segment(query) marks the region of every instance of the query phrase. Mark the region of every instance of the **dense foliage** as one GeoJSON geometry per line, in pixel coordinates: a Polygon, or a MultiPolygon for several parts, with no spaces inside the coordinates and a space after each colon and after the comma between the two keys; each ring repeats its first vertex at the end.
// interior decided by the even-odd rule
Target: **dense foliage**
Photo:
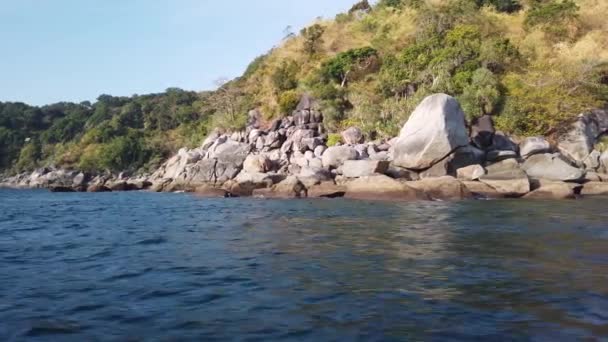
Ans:
{"type": "Polygon", "coordinates": [[[267,120],[290,114],[303,93],[312,93],[322,107],[333,144],[339,130],[352,125],[358,126],[370,137],[394,136],[417,104],[430,93],[445,92],[458,98],[470,121],[483,115],[493,115],[499,129],[512,134],[524,135],[551,134],[584,110],[606,105],[608,98],[608,23],[605,19],[608,2],[596,0],[381,0],[372,6],[364,0],[332,20],[320,20],[301,30],[300,35],[288,34],[281,45],[254,60],[240,78],[220,83],[217,91],[201,93],[170,89],[161,94],[126,97],[100,96],[95,103],[61,103],[40,107],[34,107],[19,103],[0,103],[0,169],[29,170],[42,165],[54,165],[95,171],[146,170],[154,167],[181,146],[197,146],[210,129],[217,127],[228,131],[242,129],[246,123],[248,110],[258,108],[267,120]]]}
{"type": "Polygon", "coordinates": [[[177,89],[168,89],[165,93],[130,97],[115,97],[101,94],[95,103],[61,103],[40,107],[35,107],[20,103],[0,103],[0,169],[10,169],[17,171],[30,170],[42,165],[53,165],[76,168],[95,172],[128,170],[132,171],[155,166],[182,145],[198,145],[207,132],[206,121],[214,109],[210,108],[208,96],[177,89]]]}

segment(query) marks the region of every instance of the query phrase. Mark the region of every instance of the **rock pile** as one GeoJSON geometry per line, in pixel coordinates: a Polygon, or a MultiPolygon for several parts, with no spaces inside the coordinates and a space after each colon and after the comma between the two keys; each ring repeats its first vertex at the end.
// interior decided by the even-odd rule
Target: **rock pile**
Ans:
{"type": "Polygon", "coordinates": [[[472,198],[497,198],[514,197],[563,199],[588,194],[608,194],[608,158],[608,152],[595,149],[597,143],[608,130],[608,111],[598,110],[581,116],[552,144],[543,137],[513,138],[495,130],[491,116],[483,116],[467,127],[464,114],[457,100],[445,94],[435,94],[423,100],[404,125],[399,136],[389,140],[366,141],[363,133],[358,127],[350,127],[341,134],[342,142],[330,147],[323,124],[323,115],[312,98],[304,96],[292,115],[264,125],[260,111],[250,111],[247,128],[243,131],[227,133],[215,131],[195,150],[182,149],[148,177],[132,178],[122,175],[115,177],[102,176],[92,177],[80,172],[45,169],[11,179],[7,183],[25,187],[48,187],[58,191],[114,191],[150,189],[157,191],[190,191],[206,196],[247,196],[289,198],[316,197],[397,200],[450,200],[472,198]]]}

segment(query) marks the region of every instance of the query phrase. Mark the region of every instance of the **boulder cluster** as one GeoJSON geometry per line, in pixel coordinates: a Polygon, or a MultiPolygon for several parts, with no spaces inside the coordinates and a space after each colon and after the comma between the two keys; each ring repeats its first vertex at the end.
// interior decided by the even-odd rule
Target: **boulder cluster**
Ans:
{"type": "Polygon", "coordinates": [[[178,191],[195,192],[204,196],[285,198],[308,197],[341,197],[378,200],[450,200],[470,198],[573,198],[583,195],[608,194],[608,152],[595,149],[603,135],[608,132],[608,111],[596,110],[581,116],[551,142],[543,137],[513,138],[495,130],[491,116],[483,116],[467,127],[464,113],[456,99],[444,94],[435,94],[424,99],[411,115],[397,138],[366,142],[363,132],[354,126],[341,133],[342,142],[330,147],[323,123],[323,115],[314,100],[305,95],[291,116],[263,125],[260,114],[256,109],[250,112],[246,131],[229,133],[214,131],[198,148],[181,150],[151,175],[139,178],[130,178],[123,175],[114,178],[90,177],[82,173],[57,170],[38,171],[11,182],[31,187],[49,187],[57,191],[98,191],[151,189],[155,191],[178,191]]]}

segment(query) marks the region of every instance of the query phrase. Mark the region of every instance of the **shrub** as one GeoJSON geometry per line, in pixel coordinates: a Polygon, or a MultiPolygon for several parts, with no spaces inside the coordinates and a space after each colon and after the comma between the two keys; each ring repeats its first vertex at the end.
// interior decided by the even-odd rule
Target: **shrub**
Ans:
{"type": "Polygon", "coordinates": [[[315,24],[305,28],[300,31],[301,34],[304,39],[303,50],[308,56],[312,56],[319,52],[323,41],[322,37],[325,31],[325,28],[319,24],[315,24]]]}
{"type": "Polygon", "coordinates": [[[365,48],[354,49],[341,53],[324,63],[321,69],[322,76],[327,80],[332,80],[344,86],[345,86],[350,79],[355,79],[366,73],[375,71],[378,66],[377,60],[378,54],[376,50],[370,47],[363,47],[365,48]]]}
{"type": "Polygon", "coordinates": [[[287,60],[282,62],[278,68],[272,73],[271,78],[273,84],[276,89],[280,92],[288,91],[294,89],[298,86],[298,82],[297,75],[299,68],[296,62],[292,60],[287,60]]]}
{"type": "Polygon", "coordinates": [[[300,94],[294,90],[290,90],[283,93],[279,96],[279,109],[281,114],[285,114],[289,115],[293,110],[295,110],[300,100],[300,94]]]}
{"type": "Polygon", "coordinates": [[[340,134],[335,133],[331,133],[328,135],[327,146],[329,147],[334,146],[341,142],[342,140],[342,138],[340,134]]]}
{"type": "Polygon", "coordinates": [[[41,157],[41,148],[40,144],[37,140],[33,140],[25,145],[20,151],[19,158],[15,166],[18,172],[29,171],[35,169],[38,165],[39,161],[41,157]]]}
{"type": "Polygon", "coordinates": [[[486,114],[495,114],[498,105],[501,99],[501,95],[499,89],[499,84],[496,77],[492,72],[485,68],[480,68],[473,73],[471,83],[465,87],[462,96],[459,98],[464,111],[470,121],[471,120],[486,114]]]}
{"type": "Polygon", "coordinates": [[[243,78],[247,78],[251,76],[259,70],[261,69],[264,64],[266,60],[268,55],[267,54],[256,57],[251,63],[250,63],[243,74],[243,78]]]}
{"type": "Polygon", "coordinates": [[[572,0],[556,0],[538,1],[533,2],[531,9],[527,13],[524,24],[527,29],[539,27],[543,30],[553,39],[557,40],[565,38],[569,35],[569,25],[573,25],[578,17],[579,6],[572,0]]]}

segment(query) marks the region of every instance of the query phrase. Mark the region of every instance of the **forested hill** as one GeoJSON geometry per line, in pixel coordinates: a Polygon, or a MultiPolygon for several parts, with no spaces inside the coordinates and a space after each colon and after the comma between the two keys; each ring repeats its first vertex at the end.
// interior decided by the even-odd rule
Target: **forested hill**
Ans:
{"type": "Polygon", "coordinates": [[[302,94],[307,93],[319,100],[325,115],[325,124],[333,133],[349,126],[359,126],[370,138],[394,136],[415,106],[428,94],[443,92],[457,97],[471,122],[481,115],[493,115],[497,128],[509,134],[522,135],[551,135],[562,125],[586,110],[605,106],[608,100],[608,0],[382,0],[372,6],[366,1],[357,2],[348,12],[339,14],[333,20],[319,20],[297,34],[290,33],[273,49],[253,61],[242,76],[221,86],[217,91],[201,93],[170,89],[161,94],[127,97],[100,96],[96,103],[61,103],[37,108],[18,103],[0,103],[0,168],[21,171],[44,165],[52,165],[92,171],[146,170],[155,168],[159,162],[182,146],[196,146],[211,129],[238,130],[244,128],[249,109],[258,108],[268,120],[290,114],[302,94]]]}

